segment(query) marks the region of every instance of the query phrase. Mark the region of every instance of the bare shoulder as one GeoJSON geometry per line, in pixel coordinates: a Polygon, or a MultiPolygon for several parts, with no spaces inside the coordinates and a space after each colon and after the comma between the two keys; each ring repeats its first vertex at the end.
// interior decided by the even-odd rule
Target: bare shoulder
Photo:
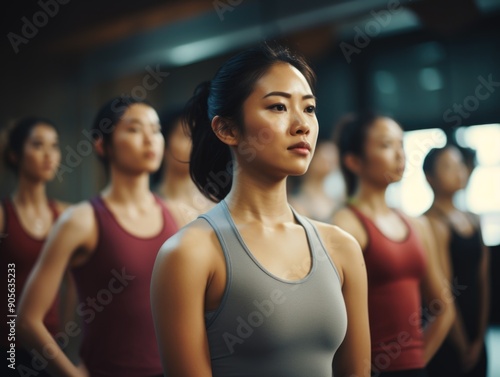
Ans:
{"type": "Polygon", "coordinates": [[[98,225],[95,217],[93,208],[89,202],[85,201],[68,207],[58,218],[55,224],[51,235],[58,237],[64,244],[71,245],[71,248],[81,249],[83,251],[89,252],[93,252],[97,245],[98,235],[98,225]]]}
{"type": "Polygon", "coordinates": [[[368,236],[365,229],[363,225],[359,219],[353,211],[347,207],[342,207],[335,212],[332,219],[332,223],[338,226],[354,237],[357,242],[358,242],[362,249],[365,248],[368,242],[368,236]]]}
{"type": "Polygon", "coordinates": [[[63,212],[72,205],[72,204],[68,202],[64,202],[62,201],[56,200],[55,203],[56,208],[59,214],[63,212]]]}
{"type": "Polygon", "coordinates": [[[209,262],[214,252],[218,252],[219,246],[217,237],[211,226],[204,219],[197,219],[192,222],[181,229],[164,243],[160,249],[158,256],[158,261],[174,259],[191,260],[199,264],[205,262],[209,262]]]}
{"type": "Polygon", "coordinates": [[[69,205],[61,215],[58,219],[58,224],[66,227],[75,228],[82,230],[91,229],[96,223],[93,209],[91,205],[88,201],[84,201],[73,205],[69,205]]]}
{"type": "Polygon", "coordinates": [[[416,217],[409,216],[404,214],[402,214],[415,229],[418,233],[421,236],[425,236],[430,232],[432,231],[430,219],[426,216],[425,215],[421,215],[416,217]]]}
{"type": "Polygon", "coordinates": [[[364,264],[364,259],[361,248],[357,240],[349,233],[337,226],[315,221],[311,222],[316,226],[327,251],[331,258],[338,267],[340,267],[341,280],[343,280],[344,272],[353,263],[359,263],[364,264]]]}
{"type": "MultiPolygon", "coordinates": [[[[428,211],[421,216],[426,218],[426,220],[428,224],[426,225],[432,230],[433,230],[435,235],[448,235],[449,233],[449,225],[445,222],[441,216],[436,215],[430,211],[428,211]]],[[[425,223],[424,225],[423,223],[424,228],[426,227],[425,223]]]]}

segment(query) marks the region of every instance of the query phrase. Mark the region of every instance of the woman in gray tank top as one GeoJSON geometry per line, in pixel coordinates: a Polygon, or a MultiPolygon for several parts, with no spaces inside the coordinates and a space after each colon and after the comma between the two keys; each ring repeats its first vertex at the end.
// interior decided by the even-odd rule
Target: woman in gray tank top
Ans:
{"type": "Polygon", "coordinates": [[[163,245],[157,258],[152,280],[151,301],[158,342],[166,375],[172,377],[220,377],[224,376],[293,377],[370,376],[370,344],[367,308],[367,286],[365,266],[359,245],[351,236],[334,226],[312,221],[297,214],[288,204],[286,190],[287,176],[305,174],[313,154],[318,134],[318,124],[315,113],[314,73],[301,57],[282,47],[263,44],[256,48],[245,51],[228,60],[218,71],[212,80],[199,85],[187,106],[186,119],[193,143],[190,159],[190,173],[198,188],[218,205],[183,228],[163,245]]]}

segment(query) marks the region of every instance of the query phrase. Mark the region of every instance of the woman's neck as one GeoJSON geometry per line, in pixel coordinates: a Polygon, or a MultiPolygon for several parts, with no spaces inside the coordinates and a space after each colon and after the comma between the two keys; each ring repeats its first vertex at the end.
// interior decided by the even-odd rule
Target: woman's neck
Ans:
{"type": "Polygon", "coordinates": [[[253,179],[249,176],[241,173],[234,175],[231,190],[225,199],[231,211],[233,217],[243,222],[257,221],[269,226],[273,226],[285,222],[293,220],[293,214],[287,200],[287,195],[286,178],[273,181],[268,181],[253,179]]]}
{"type": "Polygon", "coordinates": [[[184,201],[188,200],[194,196],[198,191],[196,187],[189,174],[182,174],[176,173],[166,170],[165,173],[165,177],[160,185],[158,189],[158,193],[167,200],[180,200],[184,201]]]}
{"type": "Polygon", "coordinates": [[[391,211],[386,202],[385,195],[387,187],[375,187],[371,185],[365,184],[360,184],[359,189],[353,197],[352,202],[359,207],[364,209],[369,212],[374,214],[377,213],[386,213],[391,211]]]}
{"type": "Polygon", "coordinates": [[[111,177],[109,185],[102,191],[102,196],[111,201],[125,203],[133,203],[139,205],[149,204],[153,200],[153,197],[149,187],[149,175],[145,173],[138,175],[123,174],[123,173],[111,170],[111,177]]]}
{"type": "Polygon", "coordinates": [[[29,206],[38,207],[45,206],[47,203],[46,187],[45,182],[40,181],[36,182],[29,180],[22,176],[20,176],[17,187],[13,193],[12,196],[13,201],[24,206],[29,205],[29,206]]]}
{"type": "Polygon", "coordinates": [[[433,201],[432,207],[437,207],[437,209],[445,213],[451,212],[455,210],[456,210],[456,208],[453,202],[453,195],[441,194],[435,192],[434,203],[433,201]]]}

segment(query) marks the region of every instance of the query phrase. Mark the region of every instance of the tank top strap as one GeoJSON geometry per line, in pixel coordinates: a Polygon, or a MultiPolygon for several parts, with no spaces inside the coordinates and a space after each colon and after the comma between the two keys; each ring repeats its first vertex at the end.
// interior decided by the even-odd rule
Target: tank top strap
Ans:
{"type": "Polygon", "coordinates": [[[370,232],[374,226],[375,226],[371,220],[352,204],[348,204],[346,208],[350,209],[362,224],[367,232],[370,232]]]}
{"type": "MultiPolygon", "coordinates": [[[[306,233],[307,238],[310,244],[310,248],[313,260],[313,264],[314,266],[314,261],[318,258],[318,254],[317,254],[319,250],[323,250],[326,255],[327,253],[326,249],[323,244],[315,226],[311,223],[309,219],[297,213],[293,207],[290,207],[296,220],[304,229],[306,233]]],[[[319,256],[323,258],[323,255],[319,256]]]]}

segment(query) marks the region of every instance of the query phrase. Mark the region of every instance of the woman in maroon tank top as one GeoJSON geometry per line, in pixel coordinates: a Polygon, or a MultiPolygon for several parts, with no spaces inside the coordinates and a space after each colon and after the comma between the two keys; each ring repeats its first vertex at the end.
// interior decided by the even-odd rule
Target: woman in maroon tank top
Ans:
{"type": "Polygon", "coordinates": [[[405,156],[403,148],[403,132],[399,124],[389,118],[367,113],[359,116],[353,115],[346,116],[335,129],[335,138],[340,151],[341,165],[348,191],[349,205],[335,213],[333,221],[354,236],[362,247],[367,269],[369,287],[368,292],[372,356],[371,366],[372,376],[426,376],[425,366],[442,343],[452,324],[455,314],[451,296],[439,264],[432,232],[424,218],[415,219],[407,217],[387,205],[385,197],[387,188],[390,183],[399,181],[402,177],[405,165],[405,156]],[[432,318],[424,330],[421,321],[421,299],[426,303],[432,313],[424,313],[432,318]]]}
{"type": "Polygon", "coordinates": [[[162,369],[155,338],[149,300],[150,279],[155,258],[162,243],[176,231],[177,227],[165,206],[149,189],[149,175],[159,168],[163,153],[164,142],[157,113],[150,105],[125,97],[120,97],[110,101],[101,108],[97,115],[90,133],[94,137],[96,152],[105,165],[110,177],[108,185],[97,197],[69,208],[56,224],[55,230],[48,241],[24,291],[19,307],[19,333],[28,349],[34,349],[47,365],[47,371],[56,376],[89,376],[144,377],[162,375],[162,369]],[[77,313],[80,317],[79,323],[68,322],[60,342],[83,333],[80,355],[82,361],[77,367],[64,355],[59,344],[51,338],[42,322],[67,267],[72,268],[79,294],[77,313]]]}
{"type": "MultiPolygon", "coordinates": [[[[16,174],[17,184],[11,196],[3,200],[0,215],[0,230],[2,234],[0,241],[0,257],[2,268],[0,275],[3,281],[9,281],[9,292],[12,298],[19,299],[29,274],[35,264],[47,236],[58,215],[66,208],[67,204],[47,198],[46,184],[55,177],[61,157],[58,141],[58,132],[52,122],[46,119],[35,117],[27,117],[20,120],[8,131],[7,142],[4,154],[6,165],[16,174]]],[[[3,326],[5,335],[2,339],[2,347],[11,358],[8,366],[22,375],[31,364],[31,356],[18,345],[14,324],[15,319],[10,319],[11,325],[5,321],[3,326]]],[[[47,312],[44,321],[50,334],[55,336],[61,327],[60,306],[60,298],[58,294],[47,312]]],[[[68,296],[62,301],[71,307],[70,299],[72,291],[71,279],[65,279],[68,296]]],[[[12,308],[6,315],[15,314],[16,310],[12,308]]],[[[42,371],[38,375],[49,375],[42,371]]],[[[70,311],[65,311],[64,315],[69,315],[70,311]]]]}

